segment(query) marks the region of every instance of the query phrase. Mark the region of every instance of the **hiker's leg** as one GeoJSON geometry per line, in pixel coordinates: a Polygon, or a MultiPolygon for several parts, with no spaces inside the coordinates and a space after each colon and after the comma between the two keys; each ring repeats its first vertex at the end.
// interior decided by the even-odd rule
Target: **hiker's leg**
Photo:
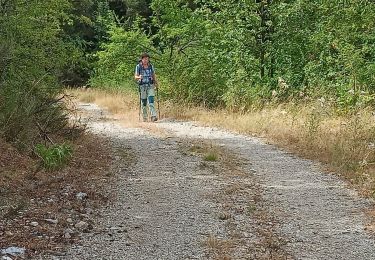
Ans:
{"type": "Polygon", "coordinates": [[[142,108],[142,112],[143,120],[146,121],[147,121],[148,117],[147,104],[147,90],[146,86],[141,86],[141,98],[142,108]]]}
{"type": "Polygon", "coordinates": [[[156,111],[154,103],[154,98],[155,100],[154,96],[149,96],[148,99],[150,110],[150,112],[152,117],[156,117],[157,114],[156,111]]]}
{"type": "Polygon", "coordinates": [[[153,87],[150,87],[148,91],[148,100],[151,116],[151,117],[155,117],[156,119],[157,113],[155,107],[155,100],[154,95],[155,97],[155,92],[153,87]]]}
{"type": "Polygon", "coordinates": [[[142,103],[142,110],[143,120],[146,121],[147,121],[148,116],[147,105],[147,99],[141,99],[142,103]]]}

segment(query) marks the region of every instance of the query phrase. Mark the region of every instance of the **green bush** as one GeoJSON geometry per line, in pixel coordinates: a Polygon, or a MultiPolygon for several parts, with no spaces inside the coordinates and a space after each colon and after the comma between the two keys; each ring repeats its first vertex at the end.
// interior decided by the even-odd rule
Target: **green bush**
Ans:
{"type": "Polygon", "coordinates": [[[35,153],[42,159],[43,166],[48,170],[54,170],[59,168],[66,164],[73,154],[73,150],[71,146],[65,143],[60,145],[58,144],[54,145],[50,147],[46,147],[45,145],[41,144],[36,145],[35,149],[35,153]]]}
{"type": "Polygon", "coordinates": [[[60,134],[67,129],[68,123],[67,111],[62,101],[62,85],[59,81],[63,74],[64,69],[75,60],[79,52],[73,43],[66,39],[62,26],[71,22],[67,14],[70,10],[70,1],[66,0],[27,1],[15,0],[13,1],[5,1],[0,10],[0,50],[2,54],[0,58],[0,136],[7,141],[15,144],[19,148],[29,151],[33,149],[33,144],[39,142],[48,135],[60,134]]]}

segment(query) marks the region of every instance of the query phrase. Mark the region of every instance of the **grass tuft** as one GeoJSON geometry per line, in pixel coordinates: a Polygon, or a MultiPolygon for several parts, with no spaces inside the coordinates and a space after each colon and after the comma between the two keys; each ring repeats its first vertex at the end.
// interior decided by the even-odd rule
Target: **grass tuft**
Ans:
{"type": "Polygon", "coordinates": [[[206,161],[213,162],[217,161],[219,156],[218,155],[216,152],[212,151],[211,151],[206,154],[205,155],[203,159],[206,161]]]}

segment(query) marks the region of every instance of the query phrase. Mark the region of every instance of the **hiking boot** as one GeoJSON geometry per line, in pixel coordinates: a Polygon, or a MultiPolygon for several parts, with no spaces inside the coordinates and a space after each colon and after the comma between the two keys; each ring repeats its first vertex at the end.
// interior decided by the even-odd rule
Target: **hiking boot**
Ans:
{"type": "Polygon", "coordinates": [[[152,122],[154,122],[158,120],[156,116],[152,116],[151,119],[152,122]]]}
{"type": "Polygon", "coordinates": [[[147,122],[149,120],[147,118],[143,118],[143,122],[147,122]]]}

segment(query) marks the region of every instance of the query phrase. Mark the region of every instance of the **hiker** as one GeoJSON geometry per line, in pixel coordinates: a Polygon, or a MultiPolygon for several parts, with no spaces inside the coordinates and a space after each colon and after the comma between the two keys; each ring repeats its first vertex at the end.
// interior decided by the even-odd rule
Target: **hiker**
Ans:
{"type": "Polygon", "coordinates": [[[142,109],[143,121],[146,122],[148,118],[147,103],[148,103],[151,116],[151,121],[154,122],[158,120],[157,115],[156,109],[154,104],[155,98],[155,89],[157,89],[158,84],[153,66],[150,62],[150,56],[146,53],[141,54],[141,59],[136,67],[135,72],[135,78],[139,85],[139,89],[142,109]]]}

